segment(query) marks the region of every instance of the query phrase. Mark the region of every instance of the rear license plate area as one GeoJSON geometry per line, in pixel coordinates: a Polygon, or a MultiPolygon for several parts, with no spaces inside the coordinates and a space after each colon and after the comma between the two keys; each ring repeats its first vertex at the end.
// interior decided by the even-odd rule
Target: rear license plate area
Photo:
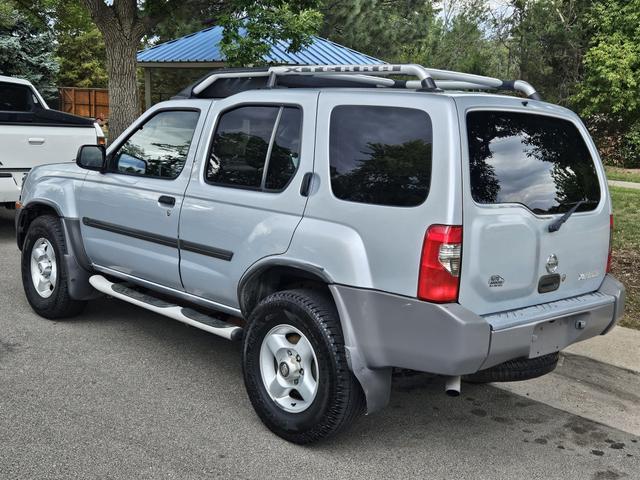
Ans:
{"type": "Polygon", "coordinates": [[[541,323],[535,326],[531,337],[531,341],[529,358],[534,358],[556,352],[564,348],[574,342],[578,332],[575,326],[580,314],[541,323]]]}

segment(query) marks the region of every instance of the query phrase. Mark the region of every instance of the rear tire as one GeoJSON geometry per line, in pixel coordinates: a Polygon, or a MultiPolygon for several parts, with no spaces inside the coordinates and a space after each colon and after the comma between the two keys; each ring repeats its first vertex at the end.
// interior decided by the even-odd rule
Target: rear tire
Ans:
{"type": "Polygon", "coordinates": [[[275,434],[288,441],[298,444],[308,444],[331,436],[346,428],[364,410],[364,397],[360,386],[347,365],[343,336],[337,311],[330,297],[322,292],[303,289],[278,292],[263,299],[250,315],[248,329],[244,337],[243,352],[243,371],[246,389],[253,407],[264,424],[275,434]],[[299,394],[296,385],[303,386],[299,394]],[[313,388],[303,387],[308,382],[313,388]]]}
{"type": "Polygon", "coordinates": [[[559,352],[555,352],[547,355],[531,359],[517,359],[508,361],[485,370],[463,377],[464,381],[471,383],[510,382],[527,380],[539,377],[553,371],[556,367],[559,360],[559,352]]]}
{"type": "Polygon", "coordinates": [[[35,219],[30,225],[25,238],[22,251],[21,266],[23,287],[28,301],[33,310],[42,317],[53,320],[72,317],[81,313],[87,302],[75,300],[70,297],[68,289],[68,274],[64,260],[66,249],[65,239],[61,223],[59,218],[51,215],[44,215],[35,219]]]}

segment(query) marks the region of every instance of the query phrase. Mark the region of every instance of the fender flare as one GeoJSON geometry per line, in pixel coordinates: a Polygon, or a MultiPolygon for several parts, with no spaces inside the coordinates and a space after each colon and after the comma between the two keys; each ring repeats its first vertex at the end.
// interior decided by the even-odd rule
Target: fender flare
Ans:
{"type": "Polygon", "coordinates": [[[246,306],[249,300],[246,295],[245,291],[248,285],[263,273],[272,268],[283,267],[293,269],[317,279],[329,285],[335,283],[332,277],[324,268],[307,262],[289,258],[281,257],[265,257],[255,263],[245,271],[238,283],[237,292],[238,300],[243,316],[247,317],[250,312],[248,312],[246,306]]]}

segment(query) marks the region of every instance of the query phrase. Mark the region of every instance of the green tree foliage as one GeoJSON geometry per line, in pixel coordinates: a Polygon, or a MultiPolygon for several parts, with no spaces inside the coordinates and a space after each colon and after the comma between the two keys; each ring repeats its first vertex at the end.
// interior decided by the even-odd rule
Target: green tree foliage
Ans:
{"type": "Polygon", "coordinates": [[[489,11],[486,2],[480,1],[456,2],[444,3],[433,19],[426,31],[422,40],[416,47],[407,47],[404,60],[414,57],[417,62],[435,68],[454,70],[483,75],[503,76],[500,71],[500,51],[496,49],[496,42],[490,36],[487,24],[489,11]]]}
{"type": "Polygon", "coordinates": [[[590,28],[585,16],[593,2],[586,0],[516,0],[512,2],[513,10],[511,16],[506,19],[507,31],[511,38],[505,41],[512,57],[517,58],[515,76],[525,79],[534,85],[551,101],[571,106],[571,99],[577,84],[582,80],[582,64],[584,55],[587,49],[590,36],[590,28]]]}
{"type": "Polygon", "coordinates": [[[54,55],[53,37],[48,30],[15,9],[9,4],[3,2],[0,6],[0,74],[27,79],[32,82],[45,98],[50,99],[56,95],[55,78],[58,67],[54,55]]]}
{"type": "Polygon", "coordinates": [[[594,31],[590,47],[584,59],[585,76],[576,97],[585,115],[604,114],[622,118],[628,121],[637,119],[640,108],[640,85],[639,81],[640,67],[640,0],[623,1],[605,0],[595,4],[589,13],[587,19],[594,31]]]}
{"type": "Polygon", "coordinates": [[[73,0],[64,0],[55,3],[55,22],[52,29],[56,39],[56,57],[60,65],[57,81],[59,86],[107,88],[106,58],[105,45],[101,34],[82,5],[73,0]]]}
{"type": "Polygon", "coordinates": [[[227,63],[234,66],[240,66],[252,64],[264,64],[263,56],[269,53],[272,45],[282,40],[287,40],[289,52],[296,52],[310,43],[312,34],[316,32],[320,26],[322,17],[319,11],[314,8],[318,3],[313,0],[302,0],[294,3],[278,0],[271,2],[248,2],[243,8],[241,14],[222,15],[217,23],[225,28],[221,48],[227,59],[227,63]]]}
{"type": "Polygon", "coordinates": [[[593,32],[590,46],[584,58],[584,79],[579,85],[574,99],[584,115],[595,128],[596,140],[600,148],[609,152],[608,159],[616,165],[635,168],[640,167],[640,29],[640,1],[602,0],[593,5],[586,18],[593,32]]]}
{"type": "Polygon", "coordinates": [[[434,10],[430,1],[420,0],[327,0],[323,7],[324,21],[320,34],[324,37],[372,56],[391,62],[401,61],[419,44],[431,27],[434,20],[434,10]]]}

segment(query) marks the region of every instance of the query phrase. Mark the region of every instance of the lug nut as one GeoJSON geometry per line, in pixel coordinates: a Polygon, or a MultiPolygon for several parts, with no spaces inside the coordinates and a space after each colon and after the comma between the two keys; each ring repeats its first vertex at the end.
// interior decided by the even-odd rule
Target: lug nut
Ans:
{"type": "Polygon", "coordinates": [[[304,370],[302,367],[299,372],[301,374],[299,375],[304,375],[304,370]]]}
{"type": "Polygon", "coordinates": [[[296,361],[300,362],[301,360],[301,358],[298,354],[296,357],[296,361]]]}
{"type": "Polygon", "coordinates": [[[289,350],[287,350],[287,352],[288,356],[292,356],[292,352],[289,350]]]}

